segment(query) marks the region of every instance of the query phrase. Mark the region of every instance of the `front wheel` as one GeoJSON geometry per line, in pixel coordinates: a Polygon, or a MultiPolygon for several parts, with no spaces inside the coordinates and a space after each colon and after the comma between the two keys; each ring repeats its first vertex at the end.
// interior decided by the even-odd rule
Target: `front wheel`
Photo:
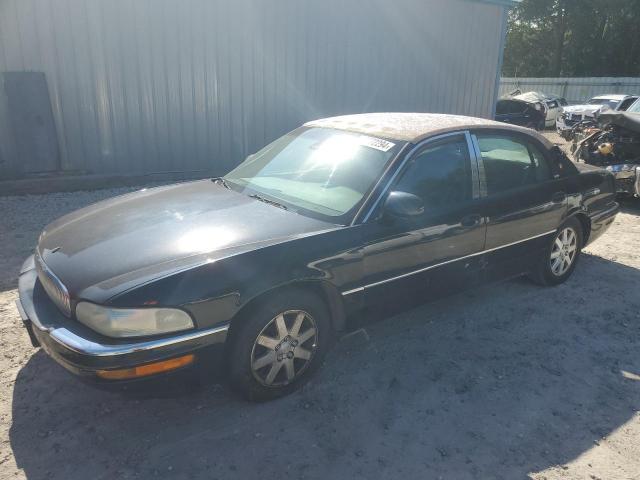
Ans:
{"type": "Polygon", "coordinates": [[[557,285],[563,283],[570,277],[574,270],[581,252],[583,241],[583,235],[582,226],[578,220],[571,218],[563,224],[552,238],[544,252],[543,257],[539,262],[537,269],[532,275],[533,279],[538,283],[544,285],[557,285]]]}
{"type": "Polygon", "coordinates": [[[299,388],[319,366],[329,348],[332,336],[329,312],[321,299],[309,292],[294,290],[278,293],[262,302],[251,310],[245,318],[237,319],[244,323],[233,337],[228,359],[230,364],[230,380],[233,387],[249,400],[263,401],[273,399],[287,394],[299,388]]]}

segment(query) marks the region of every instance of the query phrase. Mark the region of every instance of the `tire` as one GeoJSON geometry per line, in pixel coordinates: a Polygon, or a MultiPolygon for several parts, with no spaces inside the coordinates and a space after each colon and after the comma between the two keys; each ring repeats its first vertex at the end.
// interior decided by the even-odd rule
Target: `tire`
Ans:
{"type": "Polygon", "coordinates": [[[561,226],[549,241],[542,258],[539,261],[536,271],[532,272],[531,278],[540,285],[549,286],[558,285],[565,282],[572,274],[578,262],[583,244],[584,233],[582,225],[576,218],[570,218],[561,226]]]}
{"type": "Polygon", "coordinates": [[[246,317],[237,319],[241,322],[240,328],[232,333],[230,349],[228,350],[229,380],[232,387],[249,401],[267,401],[289,394],[302,386],[320,366],[330,347],[333,337],[329,310],[322,300],[309,291],[294,289],[279,292],[259,303],[248,311],[246,317]]]}

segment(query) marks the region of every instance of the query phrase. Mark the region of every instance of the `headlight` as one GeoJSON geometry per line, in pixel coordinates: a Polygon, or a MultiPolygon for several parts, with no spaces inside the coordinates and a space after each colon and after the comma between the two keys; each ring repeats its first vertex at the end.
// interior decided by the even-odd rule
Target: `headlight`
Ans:
{"type": "Polygon", "coordinates": [[[134,337],[159,334],[180,331],[195,328],[190,316],[182,310],[170,308],[142,308],[138,309],[112,308],[102,306],[87,302],[80,302],[76,308],[76,319],[90,328],[104,335],[112,337],[134,337]]]}

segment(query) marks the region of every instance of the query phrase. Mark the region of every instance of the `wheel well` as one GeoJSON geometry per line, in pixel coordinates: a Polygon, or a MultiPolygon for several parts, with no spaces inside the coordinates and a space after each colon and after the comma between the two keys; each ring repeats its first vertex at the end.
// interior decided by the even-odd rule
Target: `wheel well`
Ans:
{"type": "Polygon", "coordinates": [[[583,247],[588,243],[591,231],[591,222],[588,216],[582,213],[579,213],[574,216],[580,223],[582,227],[583,233],[583,247]]]}
{"type": "Polygon", "coordinates": [[[270,290],[263,292],[250,300],[236,313],[231,321],[228,337],[233,338],[234,332],[238,327],[240,322],[234,322],[234,319],[239,319],[267,297],[283,291],[293,291],[301,289],[315,294],[324,302],[330,313],[330,320],[334,331],[339,332],[345,329],[346,323],[346,316],[341,294],[335,287],[327,282],[321,281],[300,281],[276,287],[270,290]]]}

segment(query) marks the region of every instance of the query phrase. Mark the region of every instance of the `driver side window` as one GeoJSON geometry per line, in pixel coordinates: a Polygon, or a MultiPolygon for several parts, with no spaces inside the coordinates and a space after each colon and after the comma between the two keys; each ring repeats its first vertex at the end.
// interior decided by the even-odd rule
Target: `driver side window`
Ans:
{"type": "Polygon", "coordinates": [[[416,195],[422,199],[427,210],[448,207],[468,201],[472,198],[470,161],[467,143],[465,137],[461,135],[428,146],[414,155],[393,190],[410,193],[416,195]]]}

